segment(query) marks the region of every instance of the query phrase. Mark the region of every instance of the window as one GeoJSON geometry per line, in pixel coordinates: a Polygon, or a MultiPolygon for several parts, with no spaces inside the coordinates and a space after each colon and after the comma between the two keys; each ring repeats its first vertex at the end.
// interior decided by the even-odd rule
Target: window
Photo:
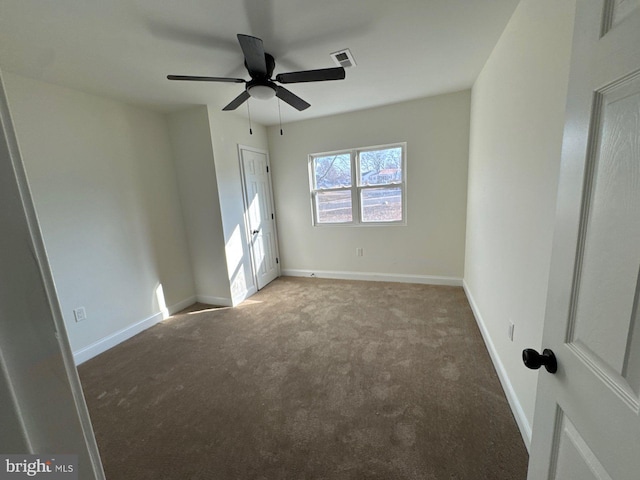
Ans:
{"type": "Polygon", "coordinates": [[[328,153],[312,154],[309,158],[309,166],[313,220],[314,225],[358,225],[405,224],[405,214],[406,143],[348,150],[328,153]]]}

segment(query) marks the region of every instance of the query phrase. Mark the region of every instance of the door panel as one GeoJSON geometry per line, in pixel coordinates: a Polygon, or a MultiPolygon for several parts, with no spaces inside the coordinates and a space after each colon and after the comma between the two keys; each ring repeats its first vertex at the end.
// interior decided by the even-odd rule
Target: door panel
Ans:
{"type": "Polygon", "coordinates": [[[589,447],[571,421],[559,410],[559,431],[556,461],[552,470],[554,472],[551,478],[559,480],[611,480],[611,478],[607,473],[595,454],[589,447]]]}
{"type": "Polygon", "coordinates": [[[539,373],[528,480],[589,478],[625,480],[637,479],[640,467],[640,342],[638,305],[640,269],[640,11],[635,0],[578,0],[577,5],[553,249],[542,348],[553,349],[558,360],[558,370],[555,376],[544,371],[539,373]]]}
{"type": "Polygon", "coordinates": [[[640,76],[597,93],[593,124],[598,126],[592,145],[597,145],[587,167],[587,183],[584,195],[585,200],[579,266],[576,277],[575,305],[572,309],[571,328],[569,342],[575,343],[595,362],[611,368],[621,377],[614,381],[626,383],[626,373],[638,371],[638,354],[631,355],[629,336],[635,322],[634,307],[638,286],[638,267],[640,261],[640,164],[637,159],[640,152],[640,76]]]}
{"type": "Polygon", "coordinates": [[[611,20],[609,28],[605,29],[605,31],[609,29],[612,26],[619,24],[623,19],[632,14],[634,10],[640,7],[640,0],[616,0],[612,2],[608,2],[612,5],[609,8],[613,9],[610,15],[611,20]]]}

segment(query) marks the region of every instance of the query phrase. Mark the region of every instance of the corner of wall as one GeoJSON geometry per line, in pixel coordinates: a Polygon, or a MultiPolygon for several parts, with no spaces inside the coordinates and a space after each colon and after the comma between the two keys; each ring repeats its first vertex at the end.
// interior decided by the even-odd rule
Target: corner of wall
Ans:
{"type": "Polygon", "coordinates": [[[199,302],[225,305],[231,302],[231,290],[228,278],[228,269],[226,260],[222,205],[220,201],[209,112],[207,106],[197,106],[169,115],[171,138],[180,196],[187,233],[196,292],[196,298],[199,302]]]}

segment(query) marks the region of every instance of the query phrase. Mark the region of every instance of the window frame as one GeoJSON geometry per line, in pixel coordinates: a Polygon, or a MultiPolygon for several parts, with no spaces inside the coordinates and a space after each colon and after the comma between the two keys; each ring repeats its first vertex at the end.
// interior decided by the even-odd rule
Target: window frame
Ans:
{"type": "Polygon", "coordinates": [[[407,142],[398,142],[389,144],[354,148],[308,154],[308,168],[312,226],[317,227],[334,227],[339,226],[352,227],[407,226],[407,189],[406,174],[407,142]],[[364,152],[389,149],[401,148],[401,165],[402,173],[400,181],[374,185],[366,184],[360,184],[361,175],[360,154],[364,152]],[[383,189],[386,188],[400,188],[401,198],[402,216],[401,220],[376,222],[363,221],[362,192],[366,190],[383,189]],[[318,189],[315,183],[314,160],[320,157],[332,156],[335,155],[349,155],[351,171],[351,186],[346,187],[324,188],[318,189]],[[351,222],[319,222],[317,198],[319,192],[337,192],[340,191],[351,191],[352,218],[351,222]]]}

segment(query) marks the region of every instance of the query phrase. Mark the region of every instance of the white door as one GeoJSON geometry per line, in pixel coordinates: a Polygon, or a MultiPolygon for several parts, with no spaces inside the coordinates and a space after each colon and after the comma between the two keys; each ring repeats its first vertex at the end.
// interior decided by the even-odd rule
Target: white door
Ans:
{"type": "Polygon", "coordinates": [[[587,480],[591,479],[636,480],[640,478],[640,60],[640,0],[578,0],[574,37],[551,272],[542,348],[551,349],[557,357],[558,369],[556,375],[540,370],[528,479],[587,480]]]}
{"type": "Polygon", "coordinates": [[[270,180],[268,156],[265,152],[240,146],[239,150],[243,177],[243,187],[245,198],[245,213],[247,229],[247,234],[257,288],[261,289],[273,280],[279,276],[279,262],[277,250],[277,241],[271,184],[270,180]]]}

